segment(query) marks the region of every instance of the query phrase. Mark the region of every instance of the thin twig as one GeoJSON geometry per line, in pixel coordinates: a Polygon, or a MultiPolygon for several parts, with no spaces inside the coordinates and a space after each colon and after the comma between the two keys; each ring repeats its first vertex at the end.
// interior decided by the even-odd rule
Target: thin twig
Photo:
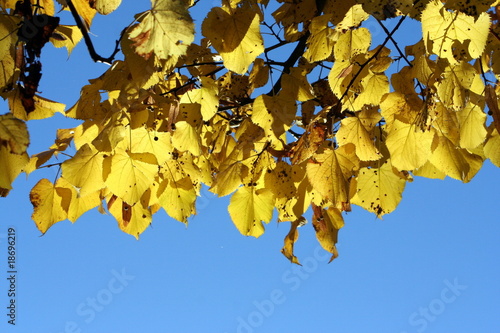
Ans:
{"type": "Polygon", "coordinates": [[[114,58],[119,51],[120,50],[119,45],[122,38],[124,34],[126,29],[122,30],[119,38],[116,42],[115,48],[113,52],[110,57],[106,58],[99,55],[96,51],[91,40],[86,26],[83,22],[77,10],[71,0],[66,0],[66,2],[78,27],[83,35],[85,43],[88,49],[90,55],[92,59],[96,62],[100,62],[105,63],[111,65],[114,58]]]}
{"type": "Polygon", "coordinates": [[[406,18],[406,16],[402,16],[402,17],[394,28],[387,36],[384,41],[380,46],[378,50],[367,60],[362,64],[360,64],[360,68],[353,77],[350,81],[346,89],[342,95],[340,99],[341,102],[347,95],[350,89],[354,83],[357,78],[360,74],[366,65],[370,63],[371,61],[377,57],[383,48],[388,42],[392,37],[392,36],[399,28],[403,22],[406,18]]]}

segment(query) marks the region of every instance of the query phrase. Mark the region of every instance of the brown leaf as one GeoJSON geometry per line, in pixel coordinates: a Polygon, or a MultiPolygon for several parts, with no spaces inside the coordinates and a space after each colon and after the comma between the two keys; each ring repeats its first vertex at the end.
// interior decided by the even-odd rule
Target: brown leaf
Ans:
{"type": "Polygon", "coordinates": [[[500,133],[500,110],[498,104],[498,98],[496,94],[494,86],[488,85],[486,87],[486,102],[488,106],[493,117],[493,121],[498,132],[500,133]]]}
{"type": "Polygon", "coordinates": [[[306,219],[302,216],[295,221],[291,222],[290,230],[284,240],[284,246],[280,252],[286,257],[293,263],[301,265],[297,257],[293,253],[294,245],[298,238],[299,234],[297,228],[307,223],[306,219]]]}

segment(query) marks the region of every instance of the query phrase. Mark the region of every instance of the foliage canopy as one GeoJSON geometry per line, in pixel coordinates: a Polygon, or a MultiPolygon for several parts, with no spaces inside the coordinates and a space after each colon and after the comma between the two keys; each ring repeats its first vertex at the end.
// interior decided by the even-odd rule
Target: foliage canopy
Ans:
{"type": "Polygon", "coordinates": [[[61,168],[57,180],[40,179],[29,195],[34,208],[32,218],[43,234],[55,223],[68,219],[73,222],[91,208],[107,211],[117,220],[120,230],[137,237],[151,224],[153,214],[162,208],[173,218],[185,223],[195,212],[196,199],[203,185],[219,196],[231,195],[228,212],[242,235],[259,237],[276,210],[278,222],[292,222],[281,253],[295,263],[299,263],[292,250],[310,207],[312,223],[321,246],[335,257],[338,231],[344,225],[342,213],[356,204],[380,217],[393,211],[401,200],[405,184],[416,176],[442,179],[447,176],[468,183],[487,159],[500,167],[500,113],[498,102],[500,55],[499,1],[425,0],[223,0],[221,6],[212,8],[200,25],[194,25],[190,12],[199,0],[152,0],[152,9],[136,15],[134,22],[123,30],[114,53],[106,59],[95,51],[88,32],[95,14],[106,15],[114,11],[122,0],[54,0],[0,0],[0,95],[8,101],[10,112],[0,116],[0,195],[6,197],[16,176],[49,166],[61,168]],[[109,69],[82,88],[79,100],[70,108],[38,95],[41,68],[40,55],[47,42],[69,51],[83,38],[93,60],[111,63],[109,69]],[[29,135],[25,121],[52,117],[56,112],[83,122],[75,128],[57,130],[55,142],[47,150],[28,156],[29,135]],[[412,46],[392,37],[409,19],[421,22],[422,39],[412,46]],[[77,25],[62,25],[56,14],[57,5],[71,11],[77,25]],[[367,22],[375,22],[385,35],[381,45],[373,45],[372,32],[367,22]],[[114,60],[120,48],[122,60],[114,60]],[[390,31],[386,22],[395,23],[390,31]]]}

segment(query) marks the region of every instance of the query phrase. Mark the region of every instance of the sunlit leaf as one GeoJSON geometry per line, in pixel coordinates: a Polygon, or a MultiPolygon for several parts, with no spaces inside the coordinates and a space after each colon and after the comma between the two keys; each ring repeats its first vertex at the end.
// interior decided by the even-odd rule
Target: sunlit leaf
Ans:
{"type": "Polygon", "coordinates": [[[259,16],[246,2],[240,7],[235,8],[219,7],[214,7],[208,14],[202,25],[202,31],[204,35],[209,38],[213,46],[221,55],[227,68],[239,74],[245,73],[251,64],[264,50],[263,42],[259,28],[259,16]]]}
{"type": "Polygon", "coordinates": [[[40,231],[44,233],[54,224],[60,221],[67,219],[67,208],[71,199],[70,193],[63,193],[65,192],[58,193],[56,190],[57,183],[55,185],[47,179],[43,178],[33,188],[30,193],[30,200],[34,208],[32,218],[40,231]]]}
{"type": "Polygon", "coordinates": [[[405,187],[406,181],[403,176],[396,171],[388,160],[379,167],[366,168],[361,168],[358,175],[356,193],[351,202],[369,211],[373,212],[379,217],[394,211],[402,198],[402,193],[405,187]]]}
{"type": "Polygon", "coordinates": [[[153,182],[155,174],[158,172],[158,166],[154,164],[154,157],[150,154],[134,154],[117,148],[114,155],[106,159],[110,162],[109,169],[109,173],[104,182],[111,192],[115,194],[125,202],[130,205],[137,203],[145,192],[153,182]]]}
{"type": "Polygon", "coordinates": [[[147,59],[153,54],[160,59],[167,59],[171,56],[179,56],[185,54],[188,46],[194,39],[194,34],[193,23],[188,11],[188,4],[187,0],[178,0],[174,1],[168,0],[152,0],[153,8],[144,14],[139,16],[141,23],[133,28],[129,33],[129,37],[134,43],[137,53],[147,59]]]}
{"type": "Polygon", "coordinates": [[[228,209],[233,222],[242,235],[258,237],[264,233],[264,227],[262,222],[269,223],[271,219],[274,206],[274,198],[271,191],[264,189],[257,190],[252,186],[242,186],[231,197],[228,209]]]}
{"type": "Polygon", "coordinates": [[[386,144],[391,154],[391,159],[393,166],[400,170],[414,170],[424,165],[428,160],[432,152],[431,147],[434,137],[434,131],[423,131],[415,124],[407,124],[396,119],[392,126],[386,141],[386,144]]]}

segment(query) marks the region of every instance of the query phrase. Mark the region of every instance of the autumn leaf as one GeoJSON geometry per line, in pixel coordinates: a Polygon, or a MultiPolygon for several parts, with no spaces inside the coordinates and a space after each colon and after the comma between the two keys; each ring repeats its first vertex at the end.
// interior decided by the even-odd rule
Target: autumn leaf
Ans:
{"type": "Polygon", "coordinates": [[[105,186],[103,178],[103,168],[104,154],[98,151],[89,144],[82,146],[72,158],[65,161],[61,165],[63,177],[71,184],[79,189],[79,193],[83,196],[101,189],[105,186]]]}
{"type": "Polygon", "coordinates": [[[413,170],[418,168],[425,164],[432,153],[431,147],[434,137],[434,131],[424,131],[415,124],[407,124],[396,119],[393,124],[387,138],[386,143],[388,150],[390,151],[392,164],[399,170],[413,170]]]}
{"type": "Polygon", "coordinates": [[[341,126],[336,136],[340,146],[350,143],[354,144],[356,148],[356,154],[360,160],[367,161],[373,161],[381,158],[381,154],[375,146],[374,143],[374,139],[367,129],[364,126],[358,117],[350,117],[342,119],[341,126]]]}
{"type": "Polygon", "coordinates": [[[500,135],[496,127],[490,126],[489,132],[490,131],[491,132],[488,137],[487,141],[484,146],[484,153],[486,157],[490,159],[493,164],[498,167],[500,167],[500,135]]]}
{"type": "Polygon", "coordinates": [[[246,1],[242,5],[236,8],[218,7],[214,7],[208,14],[202,25],[202,31],[204,36],[208,37],[211,41],[213,46],[223,58],[225,67],[234,72],[240,74],[244,74],[247,70],[252,62],[264,51],[263,41],[259,29],[259,16],[246,1]]]}
{"type": "Polygon", "coordinates": [[[292,222],[291,223],[290,230],[284,240],[284,246],[281,251],[282,254],[293,263],[301,265],[298,259],[294,254],[294,245],[298,238],[299,234],[297,228],[307,223],[307,221],[304,217],[300,217],[300,218],[292,222]]]}
{"type": "Polygon", "coordinates": [[[56,184],[56,192],[60,197],[65,198],[65,200],[69,201],[69,205],[64,205],[63,208],[66,211],[68,220],[74,222],[84,213],[98,206],[101,202],[100,191],[98,191],[88,194],[82,197],[75,187],[63,178],[59,178],[56,184]]]}
{"type": "Polygon", "coordinates": [[[0,44],[0,88],[3,90],[15,82],[12,82],[15,69],[15,48],[13,47],[17,42],[17,36],[11,32],[15,31],[18,28],[19,18],[8,15],[2,14],[0,16],[0,37],[1,35],[0,44]]]}
{"type": "Polygon", "coordinates": [[[336,59],[336,63],[341,62],[351,61],[356,56],[360,54],[366,53],[370,45],[371,41],[371,35],[368,29],[364,28],[360,28],[355,30],[349,30],[343,34],[340,35],[335,45],[334,50],[334,54],[336,59]]]}
{"type": "Polygon", "coordinates": [[[21,154],[25,152],[30,142],[28,130],[26,124],[22,121],[14,117],[12,114],[9,113],[4,115],[0,115],[0,145],[8,147],[10,152],[16,154],[21,154]]]}
{"type": "Polygon", "coordinates": [[[154,178],[158,171],[158,166],[154,164],[154,157],[150,154],[131,153],[121,149],[117,149],[114,154],[106,159],[105,163],[108,163],[106,169],[110,168],[104,182],[111,192],[116,195],[125,202],[130,205],[137,203],[145,192],[153,182],[154,178]]]}
{"type": "Polygon", "coordinates": [[[402,198],[402,193],[405,187],[406,181],[403,175],[398,172],[388,160],[378,167],[365,167],[360,169],[357,177],[356,188],[356,192],[350,202],[355,204],[369,211],[373,212],[379,217],[394,211],[402,198]]]}
{"type": "MultiPolygon", "coordinates": [[[[78,13],[82,18],[87,28],[90,27],[92,21],[96,13],[96,10],[90,6],[90,1],[88,0],[72,0],[72,2],[76,9],[78,13]]],[[[66,0],[56,0],[67,10],[69,10],[67,6],[67,4],[66,0]]],[[[117,0],[109,0],[113,2],[117,0]]],[[[97,1],[101,1],[103,0],[99,0],[97,1]]]]}
{"type": "Polygon", "coordinates": [[[344,174],[341,166],[339,162],[339,158],[336,151],[331,149],[325,149],[322,153],[318,153],[312,156],[315,159],[307,164],[307,176],[313,188],[319,192],[323,197],[327,199],[337,207],[342,207],[342,203],[348,202],[348,177],[344,174]]]}
{"type": "Polygon", "coordinates": [[[264,227],[262,222],[269,223],[271,219],[274,206],[274,198],[271,191],[264,189],[256,189],[252,186],[242,186],[231,197],[228,209],[233,222],[242,235],[259,238],[264,232],[264,227]]]}
{"type": "Polygon", "coordinates": [[[12,188],[11,184],[23,170],[29,160],[28,154],[25,152],[21,154],[13,154],[7,146],[0,145],[0,197],[4,197],[8,195],[9,192],[12,188]]]}
{"type": "Polygon", "coordinates": [[[272,140],[282,135],[290,127],[294,117],[296,107],[293,100],[281,95],[275,96],[260,95],[256,99],[253,105],[252,122],[264,129],[266,135],[272,140]]]}
{"type": "Polygon", "coordinates": [[[138,239],[140,234],[151,224],[152,218],[151,212],[148,208],[143,206],[141,201],[137,202],[131,206],[118,197],[112,196],[108,201],[107,206],[109,211],[113,217],[117,220],[119,228],[123,231],[133,236],[138,239]]]}
{"type": "Polygon", "coordinates": [[[444,9],[443,5],[440,1],[432,0],[427,5],[421,16],[423,34],[427,52],[435,54],[442,58],[446,58],[452,64],[457,62],[453,54],[455,46],[454,43],[468,43],[467,51],[472,59],[478,58],[484,50],[489,32],[490,20],[488,14],[484,12],[476,20],[472,17],[460,12],[452,12],[444,9]]]}
{"type": "Polygon", "coordinates": [[[152,0],[152,9],[138,16],[140,23],[129,32],[129,38],[133,41],[137,53],[147,59],[153,54],[159,59],[167,59],[171,56],[180,56],[185,54],[188,46],[193,42],[194,38],[193,22],[188,10],[188,2],[185,0],[172,1],[168,0],[152,0]]]}
{"type": "Polygon", "coordinates": [[[334,259],[338,257],[338,252],[335,244],[338,242],[338,232],[344,225],[344,221],[340,210],[332,207],[326,209],[313,205],[313,226],[316,233],[316,237],[320,244],[324,249],[332,254],[329,262],[333,261],[334,259]]]}
{"type": "Polygon", "coordinates": [[[57,38],[53,37],[49,40],[53,45],[58,48],[62,47],[66,47],[67,51],[69,56],[70,55],[75,46],[76,46],[83,36],[80,30],[77,26],[62,25],[58,25],[53,34],[53,36],[57,36],[57,38]]]}
{"type": "Polygon", "coordinates": [[[54,224],[60,221],[67,219],[67,207],[69,206],[69,202],[71,198],[67,193],[61,192],[58,193],[56,189],[58,182],[55,185],[47,179],[43,178],[33,188],[30,193],[30,200],[34,208],[32,218],[40,231],[44,233],[54,224]]]}
{"type": "Polygon", "coordinates": [[[96,9],[99,14],[106,15],[110,14],[112,12],[117,9],[117,7],[121,4],[121,0],[97,0],[93,1],[94,8],[96,9]]]}
{"type": "Polygon", "coordinates": [[[304,55],[304,56],[308,61],[313,62],[324,60],[331,56],[335,42],[338,36],[334,29],[329,26],[331,17],[328,15],[323,15],[313,18],[309,27],[311,34],[307,42],[308,48],[304,55]]]}
{"type": "Polygon", "coordinates": [[[470,153],[466,150],[458,147],[448,138],[444,136],[439,136],[439,144],[433,152],[429,161],[437,168],[448,176],[452,178],[460,180],[464,182],[469,182],[482,166],[483,161],[481,157],[470,153]]]}
{"type": "Polygon", "coordinates": [[[194,205],[196,198],[196,192],[190,177],[185,177],[179,180],[168,179],[162,182],[158,191],[159,196],[158,199],[159,204],[164,208],[168,215],[177,220],[184,223],[187,223],[187,218],[195,213],[195,209],[194,205]]]}

